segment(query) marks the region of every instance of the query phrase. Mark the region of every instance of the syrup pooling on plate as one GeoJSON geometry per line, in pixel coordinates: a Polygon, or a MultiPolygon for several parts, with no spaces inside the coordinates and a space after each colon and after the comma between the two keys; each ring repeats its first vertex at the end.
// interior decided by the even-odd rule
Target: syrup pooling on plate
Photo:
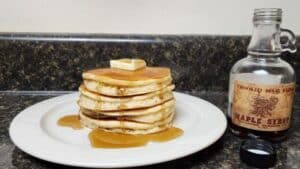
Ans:
{"type": "Polygon", "coordinates": [[[98,148],[120,148],[133,147],[137,147],[146,145],[149,141],[156,142],[164,142],[172,140],[182,135],[184,131],[180,129],[175,127],[172,127],[157,133],[142,135],[135,135],[123,134],[107,132],[103,130],[99,129],[95,129],[90,132],[89,135],[90,142],[93,147],[98,148]]]}
{"type": "Polygon", "coordinates": [[[78,115],[67,115],[62,117],[57,121],[57,124],[60,126],[66,127],[70,127],[76,130],[84,128],[83,127],[83,125],[81,123],[78,115]]]}
{"type": "Polygon", "coordinates": [[[147,139],[138,135],[132,135],[122,134],[107,132],[103,130],[99,129],[94,129],[89,133],[89,137],[90,141],[92,147],[99,148],[117,148],[136,147],[143,146],[147,144],[147,139]]]}
{"type": "MultiPolygon", "coordinates": [[[[179,128],[173,127],[167,129],[160,132],[150,134],[142,135],[136,135],[124,134],[109,132],[99,129],[93,129],[89,134],[89,139],[92,146],[92,147],[99,148],[120,148],[137,147],[146,145],[149,141],[156,142],[164,142],[172,140],[182,135],[184,131],[179,128]]],[[[60,126],[66,127],[70,127],[76,130],[80,129],[84,128],[83,127],[80,122],[79,116],[77,115],[68,115],[60,118],[56,123],[60,126]]]]}
{"type": "Polygon", "coordinates": [[[182,135],[183,134],[183,130],[179,129],[181,128],[172,127],[170,128],[169,128],[165,130],[160,132],[147,135],[147,137],[149,137],[151,141],[156,142],[163,142],[167,141],[172,140],[182,135]]]}

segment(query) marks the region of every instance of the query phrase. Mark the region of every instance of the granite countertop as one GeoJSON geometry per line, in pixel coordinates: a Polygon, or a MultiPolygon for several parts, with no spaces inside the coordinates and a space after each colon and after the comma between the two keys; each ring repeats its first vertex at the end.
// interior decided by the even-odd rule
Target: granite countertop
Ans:
{"type": "MultiPolygon", "coordinates": [[[[9,138],[8,129],[10,123],[16,114],[28,106],[43,100],[62,94],[63,92],[59,93],[55,92],[0,92],[0,169],[23,168],[43,169],[54,168],[65,168],[67,167],[37,159],[23,152],[14,145],[9,138]]],[[[239,155],[239,145],[241,140],[233,135],[227,130],[222,138],[210,147],[202,151],[181,159],[145,167],[140,167],[144,169],[169,169],[173,168],[180,169],[213,168],[251,168],[240,162],[239,155]]],[[[300,143],[299,145],[300,137],[300,97],[298,93],[295,98],[294,111],[294,118],[292,127],[290,133],[289,139],[281,143],[276,143],[278,161],[277,162],[275,168],[300,168],[300,143]]],[[[195,92],[190,94],[198,96],[211,102],[218,106],[225,112],[227,103],[226,93],[222,92],[195,92]]]]}
{"type": "MultiPolygon", "coordinates": [[[[0,168],[31,168],[35,169],[56,168],[65,168],[66,166],[59,165],[37,159],[26,154],[16,147],[11,141],[8,134],[8,127],[14,116],[26,107],[43,100],[66,93],[65,91],[77,90],[82,80],[80,75],[83,71],[97,67],[107,67],[110,59],[125,58],[141,58],[147,61],[147,65],[171,67],[172,75],[177,90],[188,91],[192,94],[207,100],[213,103],[226,112],[227,102],[227,93],[222,91],[227,91],[229,78],[228,73],[235,62],[247,55],[247,48],[250,36],[193,35],[187,36],[180,35],[176,36],[168,35],[161,36],[157,35],[116,35],[94,34],[76,34],[4,33],[0,33],[0,55],[2,59],[0,65],[0,168]],[[62,91],[60,92],[48,92],[50,91],[62,91]]],[[[227,131],[223,137],[210,147],[202,151],[181,159],[151,166],[141,167],[147,169],[164,169],[229,168],[251,168],[240,162],[239,155],[239,147],[241,140],[227,131]]],[[[278,160],[275,168],[300,168],[300,114],[300,89],[298,85],[294,108],[294,118],[289,140],[276,144],[278,155],[278,160]]],[[[299,84],[300,66],[300,37],[298,36],[296,45],[298,50],[295,54],[283,53],[282,59],[288,62],[295,70],[297,77],[297,84],[299,84]]]]}

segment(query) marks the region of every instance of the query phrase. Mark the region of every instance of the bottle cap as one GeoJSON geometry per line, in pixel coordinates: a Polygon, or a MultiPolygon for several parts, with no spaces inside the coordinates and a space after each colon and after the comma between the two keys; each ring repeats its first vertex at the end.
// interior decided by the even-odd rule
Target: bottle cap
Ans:
{"type": "Polygon", "coordinates": [[[260,139],[249,139],[242,142],[240,148],[240,157],[243,162],[251,166],[259,168],[266,168],[271,167],[275,165],[276,157],[276,153],[275,149],[271,143],[267,141],[260,139]]]}

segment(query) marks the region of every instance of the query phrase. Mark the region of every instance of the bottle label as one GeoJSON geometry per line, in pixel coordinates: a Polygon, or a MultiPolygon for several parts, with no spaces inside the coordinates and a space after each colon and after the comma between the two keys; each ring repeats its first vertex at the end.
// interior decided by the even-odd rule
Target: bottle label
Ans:
{"type": "Polygon", "coordinates": [[[290,125],[292,108],[293,99],[295,91],[295,83],[282,84],[274,85],[263,85],[250,83],[239,81],[235,81],[234,86],[232,108],[232,123],[239,126],[250,129],[254,130],[265,131],[280,131],[288,129],[290,125]]]}

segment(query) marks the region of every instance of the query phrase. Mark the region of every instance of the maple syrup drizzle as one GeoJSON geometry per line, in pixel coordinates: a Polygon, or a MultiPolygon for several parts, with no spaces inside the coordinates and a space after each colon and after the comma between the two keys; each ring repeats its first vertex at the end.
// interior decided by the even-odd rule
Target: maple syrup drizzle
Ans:
{"type": "Polygon", "coordinates": [[[68,127],[72,128],[76,130],[82,129],[83,127],[81,123],[78,115],[68,115],[61,117],[57,122],[57,123],[59,126],[68,127]]]}
{"type": "MultiPolygon", "coordinates": [[[[169,141],[181,136],[183,134],[183,130],[180,129],[175,127],[171,127],[163,131],[151,134],[141,135],[136,135],[124,134],[108,132],[105,131],[100,129],[93,129],[89,134],[89,139],[92,147],[99,148],[124,148],[144,146],[149,142],[164,142],[169,141]]],[[[76,130],[84,128],[83,127],[83,126],[80,122],[79,116],[77,115],[68,115],[60,118],[56,123],[60,126],[66,127],[70,127],[76,130]]],[[[125,125],[121,123],[121,126],[125,125]]]]}
{"type": "Polygon", "coordinates": [[[120,103],[120,105],[118,107],[119,110],[124,110],[128,108],[124,103],[120,103]]]}
{"type": "Polygon", "coordinates": [[[161,67],[146,67],[145,69],[141,69],[133,71],[119,69],[113,68],[107,68],[95,69],[87,71],[87,73],[91,73],[99,76],[103,76],[108,77],[114,79],[124,80],[131,81],[143,80],[154,79],[158,79],[170,76],[170,70],[169,68],[161,67]]]}

